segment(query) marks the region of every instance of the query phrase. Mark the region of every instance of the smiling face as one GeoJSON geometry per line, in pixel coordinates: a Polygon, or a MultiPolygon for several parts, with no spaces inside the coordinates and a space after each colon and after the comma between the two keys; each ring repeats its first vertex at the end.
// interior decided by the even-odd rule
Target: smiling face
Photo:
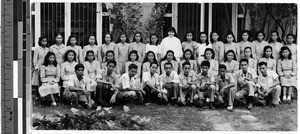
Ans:
{"type": "Polygon", "coordinates": [[[68,53],[68,61],[74,61],[74,54],[75,53],[72,52],[68,53]]]}
{"type": "Polygon", "coordinates": [[[232,61],[234,57],[233,53],[231,52],[227,54],[227,57],[228,61],[232,61]]]}
{"type": "Polygon", "coordinates": [[[173,53],[169,52],[168,54],[167,52],[167,59],[168,61],[172,61],[174,56],[173,57],[173,53]]]}
{"type": "Polygon", "coordinates": [[[94,36],[90,36],[89,39],[89,43],[92,45],[96,44],[95,43],[95,37],[94,36]]]}
{"type": "Polygon", "coordinates": [[[205,54],[206,59],[209,60],[212,58],[212,52],[210,51],[206,51],[205,54]]]}

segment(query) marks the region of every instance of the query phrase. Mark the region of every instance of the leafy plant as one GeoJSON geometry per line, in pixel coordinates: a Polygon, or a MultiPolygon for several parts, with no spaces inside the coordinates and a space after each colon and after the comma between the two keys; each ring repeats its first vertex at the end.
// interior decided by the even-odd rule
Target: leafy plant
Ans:
{"type": "Polygon", "coordinates": [[[98,107],[94,112],[86,113],[77,109],[73,108],[69,109],[74,113],[71,115],[67,114],[63,114],[56,110],[54,115],[52,114],[43,116],[38,113],[33,113],[33,121],[32,128],[38,130],[143,130],[148,129],[147,126],[152,118],[145,117],[141,117],[137,115],[132,116],[128,114],[129,108],[130,107],[124,106],[124,113],[119,117],[113,112],[112,112],[111,108],[104,108],[98,107]]]}

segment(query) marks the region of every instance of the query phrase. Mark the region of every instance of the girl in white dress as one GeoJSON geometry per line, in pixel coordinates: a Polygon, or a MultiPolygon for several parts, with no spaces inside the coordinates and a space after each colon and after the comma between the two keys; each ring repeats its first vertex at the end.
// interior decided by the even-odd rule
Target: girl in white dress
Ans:
{"type": "Polygon", "coordinates": [[[57,105],[55,99],[54,94],[58,94],[59,92],[59,87],[58,83],[60,79],[60,68],[57,63],[55,55],[53,52],[48,52],[46,56],[43,64],[41,67],[40,75],[42,84],[39,88],[39,93],[41,97],[46,97],[44,96],[50,95],[52,102],[51,106],[55,106],[57,105]]]}
{"type": "Polygon", "coordinates": [[[256,35],[256,40],[252,42],[253,48],[254,46],[256,56],[256,60],[258,60],[262,57],[263,53],[263,51],[264,47],[268,45],[268,41],[267,43],[264,39],[265,37],[265,33],[261,31],[258,31],[256,35]]]}
{"type": "Polygon", "coordinates": [[[63,37],[61,33],[57,33],[57,35],[55,37],[55,41],[56,43],[51,46],[49,50],[50,51],[54,53],[55,53],[56,59],[58,63],[58,65],[61,65],[64,61],[64,55],[67,50],[67,46],[63,44],[63,37]]]}
{"type": "Polygon", "coordinates": [[[76,61],[76,52],[73,50],[68,50],[65,54],[65,58],[64,56],[65,62],[61,64],[61,78],[63,82],[63,85],[62,85],[64,89],[63,90],[67,87],[68,87],[69,79],[70,76],[74,74],[75,74],[75,67],[78,63],[76,61]]]}
{"type": "Polygon", "coordinates": [[[97,40],[96,41],[96,36],[94,35],[89,35],[87,39],[86,45],[87,43],[87,45],[83,47],[83,56],[86,56],[87,51],[92,50],[94,51],[96,61],[98,61],[100,65],[102,61],[101,62],[100,49],[101,47],[99,46],[97,40]]]}
{"type": "Polygon", "coordinates": [[[103,43],[105,43],[101,46],[100,50],[100,54],[102,62],[101,63],[107,62],[104,60],[106,59],[105,55],[106,57],[106,52],[110,50],[114,51],[116,45],[113,41],[113,37],[110,33],[106,33],[103,38],[103,43]]]}
{"type": "Polygon", "coordinates": [[[203,61],[205,60],[204,56],[204,52],[206,48],[212,48],[212,46],[213,45],[209,44],[206,33],[205,32],[201,32],[200,35],[199,39],[200,41],[198,44],[197,50],[194,57],[197,57],[197,63],[199,67],[202,62],[203,61]]]}
{"type": "Polygon", "coordinates": [[[162,57],[161,46],[159,44],[158,40],[158,36],[155,34],[151,34],[150,36],[150,40],[149,44],[146,45],[146,53],[150,51],[153,51],[155,55],[157,60],[158,60],[159,63],[162,57]]]}

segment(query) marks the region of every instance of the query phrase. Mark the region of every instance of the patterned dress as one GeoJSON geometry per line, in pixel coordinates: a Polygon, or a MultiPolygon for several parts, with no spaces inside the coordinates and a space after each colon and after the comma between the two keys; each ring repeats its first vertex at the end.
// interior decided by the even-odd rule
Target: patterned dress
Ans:
{"type": "Polygon", "coordinates": [[[32,85],[34,85],[39,86],[40,84],[40,70],[36,70],[36,69],[40,69],[43,63],[44,63],[44,59],[46,55],[49,51],[49,48],[46,47],[44,48],[40,46],[39,46],[35,49],[33,59],[33,67],[34,67],[32,79],[32,85]]]}
{"type": "Polygon", "coordinates": [[[39,88],[39,93],[41,97],[42,97],[46,96],[50,94],[54,94],[59,93],[59,87],[58,83],[60,79],[60,70],[59,66],[55,67],[54,65],[48,65],[47,67],[43,65],[42,67],[41,65],[41,70],[40,75],[42,84],[39,88]]]}

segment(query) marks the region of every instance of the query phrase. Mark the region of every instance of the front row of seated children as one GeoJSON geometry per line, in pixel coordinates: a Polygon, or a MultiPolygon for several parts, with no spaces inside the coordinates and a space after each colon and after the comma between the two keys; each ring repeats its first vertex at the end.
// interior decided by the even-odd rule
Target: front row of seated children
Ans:
{"type": "MultiPolygon", "coordinates": [[[[184,105],[194,105],[201,108],[207,103],[210,109],[214,109],[215,99],[218,103],[226,105],[228,110],[232,110],[234,105],[234,99],[238,100],[247,104],[247,109],[252,109],[256,99],[265,104],[267,100],[271,100],[270,104],[274,106],[278,105],[280,101],[281,90],[279,77],[275,71],[269,70],[266,62],[260,62],[258,66],[261,73],[258,77],[255,70],[249,67],[249,60],[245,58],[240,60],[241,69],[233,73],[227,73],[227,67],[223,64],[219,64],[219,73],[215,76],[209,71],[210,65],[210,61],[203,61],[200,66],[201,71],[198,75],[193,71],[190,61],[185,61],[182,65],[182,71],[179,75],[173,69],[173,64],[170,62],[165,62],[163,68],[164,72],[161,76],[157,72],[159,66],[157,62],[150,62],[148,71],[143,72],[142,79],[137,75],[139,67],[135,64],[129,64],[127,73],[119,77],[114,71],[117,65],[116,61],[112,60],[107,61],[105,70],[101,70],[100,75],[95,78],[97,83],[96,90],[91,90],[91,80],[84,75],[85,66],[81,64],[74,65],[75,73],[69,78],[62,96],[74,106],[78,107],[80,101],[90,110],[95,104],[106,107],[116,103],[127,103],[135,101],[139,104],[147,105],[151,102],[161,104],[165,104],[169,102],[184,105]]],[[[57,105],[55,101],[54,95],[59,93],[58,87],[59,75],[60,71],[53,53],[49,52],[46,56],[46,60],[41,69],[42,74],[46,74],[46,76],[41,75],[42,86],[39,88],[39,92],[42,97],[50,95],[53,107],[57,105]]],[[[292,75],[288,76],[284,74],[280,74],[282,79],[290,80],[292,75]]],[[[290,87],[288,97],[284,98],[290,98],[290,87]]]]}

